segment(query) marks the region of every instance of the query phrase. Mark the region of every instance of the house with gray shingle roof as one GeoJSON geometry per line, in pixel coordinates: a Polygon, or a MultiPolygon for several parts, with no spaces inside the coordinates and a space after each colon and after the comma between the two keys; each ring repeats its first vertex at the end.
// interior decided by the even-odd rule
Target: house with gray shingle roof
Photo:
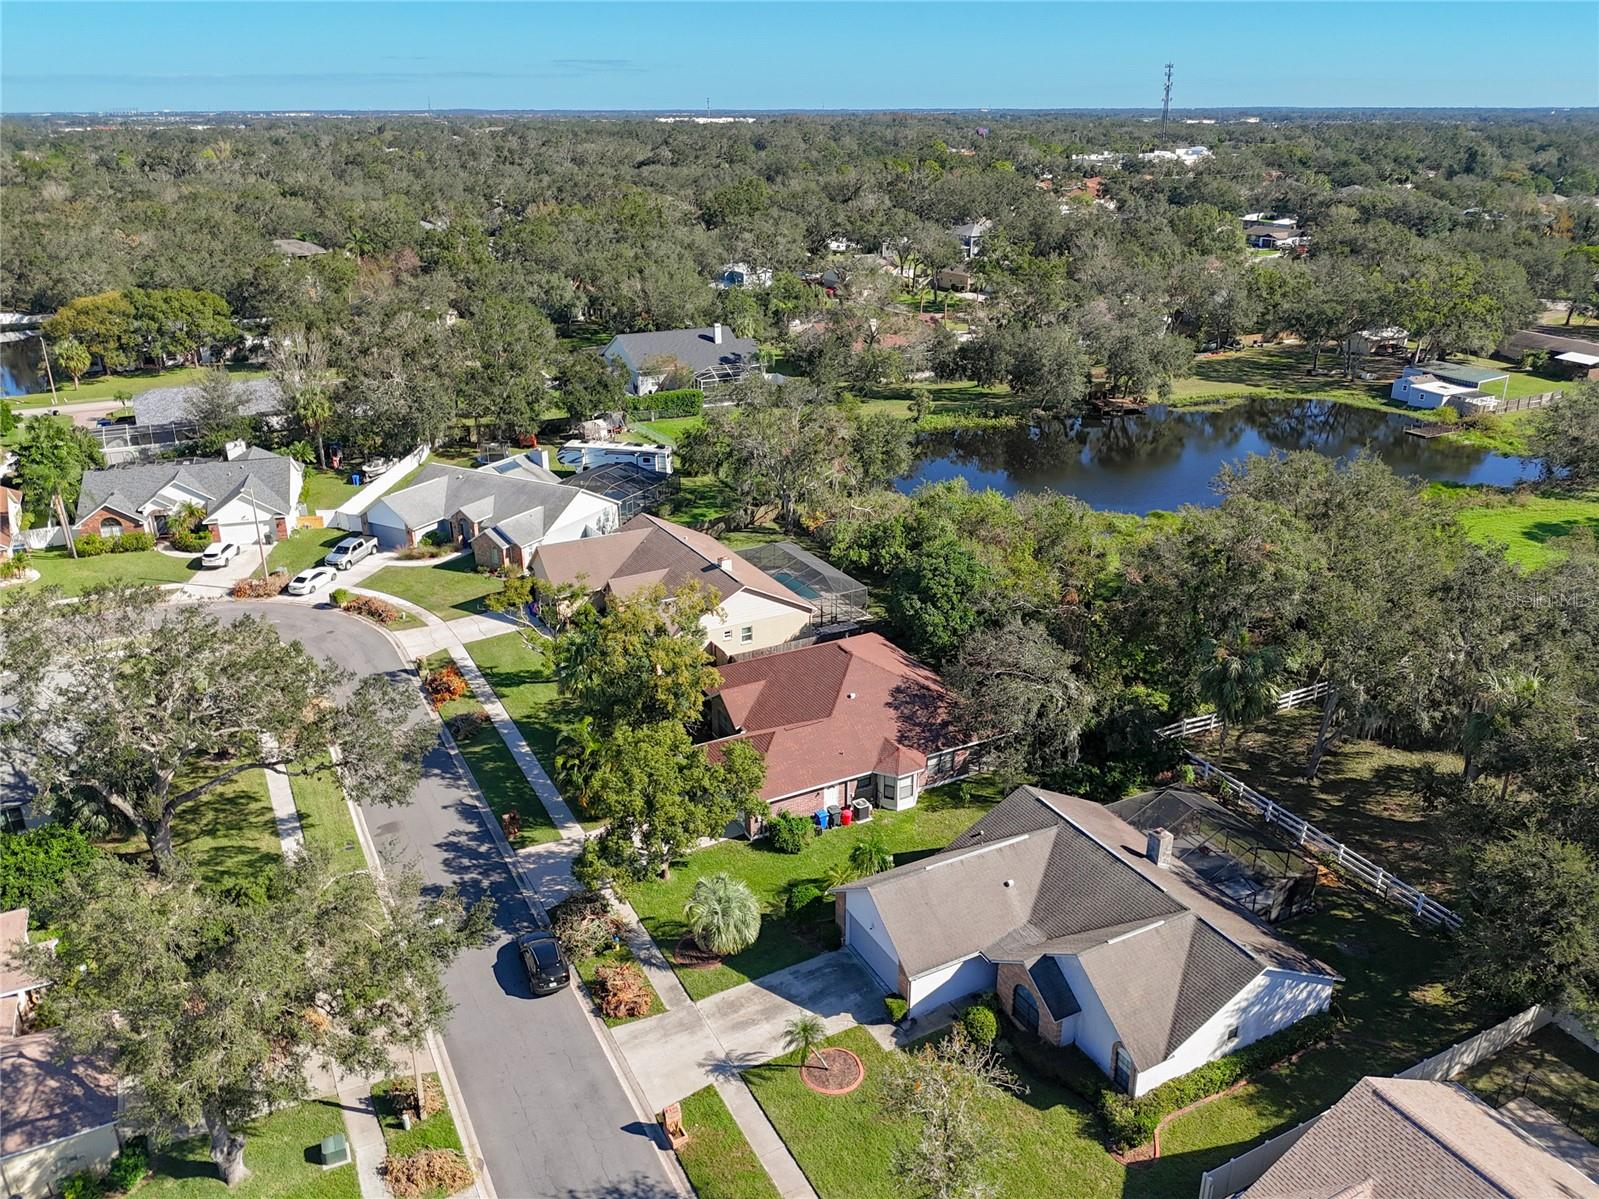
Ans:
{"type": "Polygon", "coordinates": [[[75,532],[114,536],[141,530],[164,536],[167,518],[183,504],[195,504],[204,511],[203,523],[211,528],[213,539],[242,544],[272,543],[287,536],[293,527],[304,471],[300,463],[262,448],[233,443],[231,455],[221,460],[160,461],[124,465],[84,472],[76,508],[75,532]]]}
{"type": "Polygon", "coordinates": [[[992,990],[1013,1020],[1053,1044],[1075,1045],[1124,1091],[1134,1096],[1327,1008],[1339,976],[1237,907],[1172,855],[1170,834],[1139,832],[1102,804],[1022,786],[938,854],[836,888],[838,918],[847,944],[884,986],[903,995],[913,1016],[969,995],[992,990]]]}
{"type": "MultiPolygon", "coordinates": [[[[202,393],[199,385],[181,385],[151,389],[134,396],[132,403],[136,426],[142,428],[167,426],[192,420],[193,406],[202,393]]],[[[232,382],[233,395],[238,400],[240,415],[252,417],[274,417],[282,411],[283,393],[278,383],[269,377],[232,382]]]]}
{"type": "Polygon", "coordinates": [[[758,346],[754,339],[735,337],[727,326],[718,323],[709,327],[623,334],[617,334],[601,353],[607,361],[621,365],[630,373],[629,391],[636,395],[646,395],[658,390],[671,375],[680,373],[690,377],[694,386],[703,387],[708,383],[732,381],[759,367],[758,346]]]}
{"type": "Polygon", "coordinates": [[[363,531],[377,538],[385,550],[415,545],[434,532],[461,548],[471,547],[480,566],[497,569],[509,561],[525,569],[538,545],[613,532],[619,525],[617,501],[537,476],[548,472],[520,469],[502,473],[493,465],[478,469],[436,464],[425,467],[412,484],[378,498],[362,515],[363,531]]]}

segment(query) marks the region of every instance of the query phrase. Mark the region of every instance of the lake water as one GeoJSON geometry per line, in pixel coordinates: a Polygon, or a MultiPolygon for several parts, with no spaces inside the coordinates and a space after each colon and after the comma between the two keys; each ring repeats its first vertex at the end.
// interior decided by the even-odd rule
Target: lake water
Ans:
{"type": "Polygon", "coordinates": [[[1008,495],[1049,490],[1079,497],[1097,509],[1138,513],[1218,502],[1210,483],[1224,464],[1241,462],[1248,454],[1308,450],[1345,459],[1368,447],[1399,473],[1436,481],[1507,486],[1538,475],[1537,461],[1404,434],[1414,418],[1324,401],[1254,399],[1212,413],[1155,406],[1140,416],[931,436],[922,442],[920,462],[896,487],[907,492],[923,482],[965,478],[973,489],[993,488],[1008,495]]]}

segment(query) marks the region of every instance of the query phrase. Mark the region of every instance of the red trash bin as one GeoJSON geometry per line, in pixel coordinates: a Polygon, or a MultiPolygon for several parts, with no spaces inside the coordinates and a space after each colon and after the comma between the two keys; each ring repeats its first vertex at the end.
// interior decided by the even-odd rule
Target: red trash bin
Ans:
{"type": "Polygon", "coordinates": [[[853,811],[846,806],[841,809],[841,821],[844,826],[849,826],[853,820],[853,811]]]}

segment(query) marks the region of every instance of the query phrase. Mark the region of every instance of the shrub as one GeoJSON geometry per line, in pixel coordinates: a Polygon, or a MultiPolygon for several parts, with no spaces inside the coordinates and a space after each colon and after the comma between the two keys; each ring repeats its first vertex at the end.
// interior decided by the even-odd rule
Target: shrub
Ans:
{"type": "Polygon", "coordinates": [[[329,594],[329,600],[336,607],[342,609],[350,599],[352,593],[348,590],[344,588],[333,588],[329,594]]]}
{"type": "Polygon", "coordinates": [[[155,542],[155,537],[147,531],[140,530],[131,532],[125,532],[122,536],[112,539],[111,550],[117,553],[146,551],[154,548],[155,542]]]}
{"type": "Polygon", "coordinates": [[[778,852],[789,854],[796,854],[802,852],[816,831],[814,823],[802,816],[793,813],[781,812],[772,816],[767,825],[767,830],[772,848],[778,852]]]}
{"type": "Polygon", "coordinates": [[[1445,404],[1436,409],[1436,418],[1440,423],[1451,425],[1458,423],[1460,419],[1460,413],[1452,406],[1445,404]]]}
{"type": "Polygon", "coordinates": [[[467,742],[475,738],[488,721],[487,713],[478,711],[460,713],[450,718],[446,723],[452,738],[459,742],[467,742]]]}
{"type": "Polygon", "coordinates": [[[16,833],[0,833],[0,911],[28,907],[35,927],[47,924],[50,919],[50,905],[60,886],[67,878],[87,870],[101,853],[78,828],[54,822],[16,833]]]}
{"type": "Polygon", "coordinates": [[[168,540],[173,549],[188,553],[200,553],[211,543],[211,534],[209,529],[203,525],[190,530],[178,529],[169,529],[168,540]]]}
{"type": "Polygon", "coordinates": [[[1113,1149],[1124,1150],[1150,1141],[1161,1120],[1170,1113],[1223,1090],[1278,1063],[1325,1038],[1331,1031],[1335,1020],[1328,1012],[1302,1020],[1227,1056],[1205,1064],[1135,1099],[1106,1088],[1099,1096],[1095,1106],[1113,1149]]]}
{"type": "Polygon", "coordinates": [[[458,667],[453,662],[429,671],[424,677],[423,682],[424,691],[429,701],[436,709],[466,693],[467,684],[458,667]]]}
{"type": "Polygon", "coordinates": [[[90,1171],[81,1171],[65,1177],[59,1184],[61,1199],[98,1199],[105,1194],[105,1190],[99,1178],[90,1171]]]}
{"type": "Polygon", "coordinates": [[[420,543],[426,546],[438,548],[448,548],[452,543],[449,535],[436,529],[422,536],[420,543]]]}
{"type": "Polygon", "coordinates": [[[88,557],[95,557],[109,552],[111,548],[109,539],[97,533],[86,533],[78,535],[75,539],[75,546],[79,556],[88,557]]]}
{"type": "Polygon", "coordinates": [[[449,553],[449,547],[444,545],[428,543],[414,546],[402,547],[395,551],[394,557],[399,560],[417,560],[439,558],[449,553]]]}
{"type": "Polygon", "coordinates": [[[992,1009],[983,1005],[975,1005],[968,1008],[962,1013],[960,1023],[968,1038],[977,1045],[990,1045],[998,1037],[999,1027],[997,1017],[992,1009]]]}
{"type": "Polygon", "coordinates": [[[18,549],[12,554],[0,559],[0,580],[6,580],[14,578],[19,578],[30,568],[30,556],[26,550],[18,549]]]}
{"type": "Polygon", "coordinates": [[[790,915],[799,915],[812,905],[817,903],[822,897],[822,890],[813,884],[802,882],[793,886],[790,890],[787,897],[787,909],[790,915]]]}
{"type": "Polygon", "coordinates": [[[233,586],[230,593],[233,598],[248,599],[273,597],[281,593],[286,587],[290,579],[286,573],[273,573],[264,579],[248,578],[238,580],[233,586]]]}
{"type": "Polygon", "coordinates": [[[598,891],[583,891],[568,897],[551,910],[552,928],[569,960],[579,960],[595,956],[612,945],[622,932],[623,922],[606,895],[598,891]]]}
{"type": "Polygon", "coordinates": [[[752,945],[758,938],[761,918],[759,904],[748,884],[725,873],[721,872],[697,879],[684,910],[695,940],[700,947],[716,955],[736,954],[752,945]]]}
{"type": "Polygon", "coordinates": [[[696,388],[679,388],[659,391],[643,396],[628,396],[624,398],[624,411],[630,414],[638,412],[655,412],[658,418],[686,417],[700,415],[703,409],[704,397],[702,391],[696,388]]]}
{"type": "Polygon", "coordinates": [[[1101,1095],[1110,1090],[1110,1081],[1076,1045],[1061,1046],[1048,1044],[1035,1033],[1008,1021],[1007,1036],[1018,1056],[1036,1073],[1063,1086],[1092,1105],[1096,1105],[1101,1095]]]}
{"type": "Polygon", "coordinates": [[[110,1164],[103,1178],[105,1186],[113,1192],[126,1192],[131,1190],[148,1175],[150,1168],[148,1148],[144,1137],[137,1137],[129,1140],[110,1164]]]}
{"type": "Polygon", "coordinates": [[[361,616],[380,624],[387,625],[399,619],[402,613],[400,608],[386,600],[373,596],[345,593],[345,599],[338,603],[342,610],[361,616]]]}
{"type": "Polygon", "coordinates": [[[452,1195],[473,1184],[473,1175],[464,1158],[456,1151],[449,1149],[427,1149],[403,1158],[386,1157],[383,1166],[384,1179],[394,1199],[420,1199],[431,1193],[452,1195]]]}
{"type": "Polygon", "coordinates": [[[597,998],[602,1015],[613,1019],[636,1018],[646,1015],[651,1007],[651,993],[641,967],[631,962],[602,965],[596,971],[596,984],[597,998]]]}
{"type": "Polygon", "coordinates": [[[891,995],[884,997],[885,1010],[891,1023],[897,1024],[904,1020],[908,1013],[908,1001],[898,996],[891,995]]]}

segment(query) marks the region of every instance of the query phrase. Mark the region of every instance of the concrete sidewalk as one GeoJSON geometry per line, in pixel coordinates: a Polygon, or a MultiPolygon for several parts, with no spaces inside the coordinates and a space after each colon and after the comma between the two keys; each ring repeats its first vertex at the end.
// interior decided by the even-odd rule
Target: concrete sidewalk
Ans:
{"type": "Polygon", "coordinates": [[[783,1199],[817,1199],[816,1192],[742,1079],[743,1078],[719,1079],[714,1085],[783,1199]]]}

